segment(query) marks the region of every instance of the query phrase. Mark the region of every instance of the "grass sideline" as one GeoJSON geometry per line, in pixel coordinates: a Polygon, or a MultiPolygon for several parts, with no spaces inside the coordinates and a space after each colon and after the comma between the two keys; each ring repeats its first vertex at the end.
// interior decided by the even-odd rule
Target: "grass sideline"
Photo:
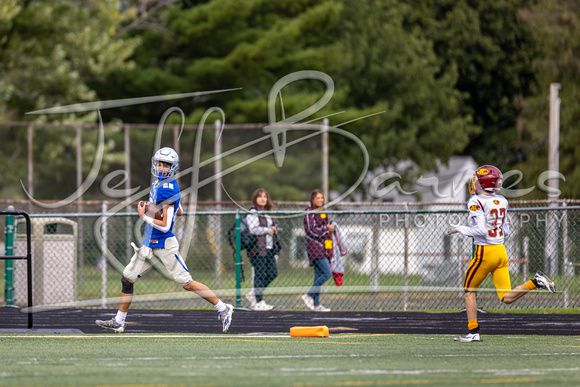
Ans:
{"type": "Polygon", "coordinates": [[[332,335],[328,338],[291,338],[287,335],[200,335],[166,334],[126,335],[0,335],[1,386],[102,386],[106,385],[125,386],[145,385],[170,386],[257,386],[283,386],[304,387],[327,386],[435,385],[449,386],[492,385],[558,386],[575,385],[580,379],[580,336],[484,336],[481,343],[458,343],[449,335],[332,335]]]}

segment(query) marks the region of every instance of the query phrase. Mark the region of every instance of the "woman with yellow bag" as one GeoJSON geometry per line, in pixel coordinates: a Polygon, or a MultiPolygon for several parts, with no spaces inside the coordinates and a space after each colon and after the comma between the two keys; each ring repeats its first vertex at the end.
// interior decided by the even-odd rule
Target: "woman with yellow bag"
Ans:
{"type": "Polygon", "coordinates": [[[332,271],[330,265],[330,259],[332,258],[333,250],[332,238],[331,233],[335,231],[335,226],[329,223],[328,215],[322,212],[325,201],[325,197],[321,190],[316,189],[311,192],[310,197],[310,206],[306,209],[307,213],[304,218],[304,224],[306,239],[306,248],[310,264],[314,269],[314,282],[308,293],[303,295],[302,298],[305,303],[312,311],[323,312],[328,312],[331,310],[320,304],[320,287],[332,277],[332,271]]]}

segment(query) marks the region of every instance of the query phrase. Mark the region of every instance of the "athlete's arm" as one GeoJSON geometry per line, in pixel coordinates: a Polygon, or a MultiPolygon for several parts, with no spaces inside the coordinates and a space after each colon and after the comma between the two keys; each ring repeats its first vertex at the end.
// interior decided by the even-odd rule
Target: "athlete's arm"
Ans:
{"type": "Polygon", "coordinates": [[[473,197],[468,201],[467,206],[469,210],[468,220],[469,226],[459,226],[456,228],[459,233],[463,235],[470,236],[480,236],[487,235],[487,224],[484,209],[480,201],[473,197]]]}
{"type": "Polygon", "coordinates": [[[458,226],[457,230],[460,234],[468,236],[478,236],[487,235],[488,231],[486,225],[486,220],[482,211],[481,214],[477,214],[473,216],[470,215],[469,220],[471,226],[458,226]]]}
{"type": "Polygon", "coordinates": [[[160,220],[152,218],[146,215],[143,216],[143,220],[150,225],[156,229],[164,233],[169,232],[173,218],[174,212],[174,205],[165,205],[163,208],[163,219],[160,220]]]}
{"type": "Polygon", "coordinates": [[[503,220],[502,229],[505,237],[507,237],[510,233],[509,223],[508,221],[507,212],[506,215],[504,219],[503,220]]]}

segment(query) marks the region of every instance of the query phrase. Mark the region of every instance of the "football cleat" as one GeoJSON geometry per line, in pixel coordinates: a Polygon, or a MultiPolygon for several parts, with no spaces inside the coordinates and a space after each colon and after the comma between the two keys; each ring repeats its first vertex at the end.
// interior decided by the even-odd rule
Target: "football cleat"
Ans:
{"type": "Polygon", "coordinates": [[[478,333],[470,333],[465,336],[461,337],[458,337],[454,338],[454,341],[463,342],[481,342],[480,334],[478,333]]]}
{"type": "Polygon", "coordinates": [[[218,312],[218,318],[221,322],[222,320],[223,328],[223,332],[226,334],[229,328],[232,320],[232,315],[234,311],[234,307],[230,304],[226,304],[226,308],[227,309],[222,312],[218,312]]]}
{"type": "Polygon", "coordinates": [[[96,325],[97,325],[103,328],[112,330],[116,332],[117,333],[123,333],[125,328],[126,323],[117,323],[114,317],[110,320],[97,320],[95,321],[96,325]]]}
{"type": "Polygon", "coordinates": [[[556,291],[554,282],[549,278],[543,273],[543,272],[539,271],[535,274],[533,282],[535,283],[537,287],[545,289],[552,293],[556,291]]]}

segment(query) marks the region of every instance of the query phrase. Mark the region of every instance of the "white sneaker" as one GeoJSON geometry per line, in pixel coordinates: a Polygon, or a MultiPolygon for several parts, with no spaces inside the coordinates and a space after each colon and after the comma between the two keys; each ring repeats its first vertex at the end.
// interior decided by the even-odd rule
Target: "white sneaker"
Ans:
{"type": "Polygon", "coordinates": [[[245,295],[245,297],[250,303],[250,307],[253,308],[256,306],[257,302],[255,297],[255,293],[252,291],[245,295]]]}
{"type": "Polygon", "coordinates": [[[305,293],[302,297],[303,300],[306,305],[309,309],[314,310],[314,306],[313,299],[309,296],[306,294],[305,293]]]}
{"type": "Polygon", "coordinates": [[[458,337],[454,338],[454,341],[465,342],[481,342],[480,334],[478,333],[470,333],[463,337],[458,337]]]}
{"type": "Polygon", "coordinates": [[[268,311],[273,309],[274,307],[271,305],[269,305],[263,300],[259,302],[252,308],[255,311],[268,311]]]}
{"type": "Polygon", "coordinates": [[[311,310],[318,312],[329,312],[332,310],[328,308],[323,306],[324,305],[319,305],[317,306],[313,306],[315,307],[311,310]]]}

